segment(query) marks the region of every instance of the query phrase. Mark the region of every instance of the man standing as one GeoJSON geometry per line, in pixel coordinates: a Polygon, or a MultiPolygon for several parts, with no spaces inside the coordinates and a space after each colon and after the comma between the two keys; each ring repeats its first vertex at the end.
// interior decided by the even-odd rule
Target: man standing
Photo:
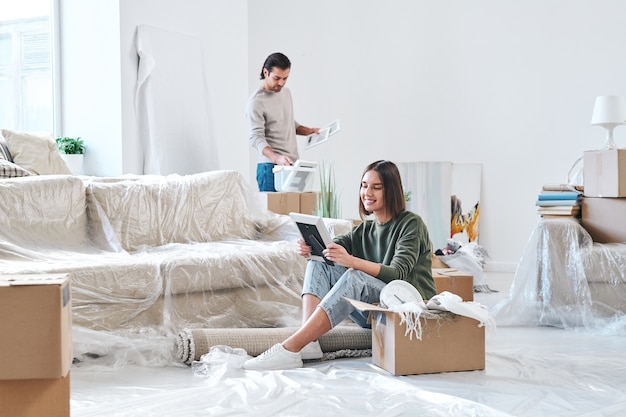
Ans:
{"type": "Polygon", "coordinates": [[[263,65],[260,76],[262,81],[260,86],[248,100],[246,113],[249,127],[251,146],[259,151],[259,158],[256,175],[259,191],[275,191],[273,168],[277,165],[287,166],[293,164],[299,157],[296,139],[296,135],[306,136],[319,132],[319,128],[309,128],[298,123],[294,118],[292,97],[290,91],[285,87],[290,71],[291,64],[288,58],[282,53],[273,53],[267,57],[263,65]]]}

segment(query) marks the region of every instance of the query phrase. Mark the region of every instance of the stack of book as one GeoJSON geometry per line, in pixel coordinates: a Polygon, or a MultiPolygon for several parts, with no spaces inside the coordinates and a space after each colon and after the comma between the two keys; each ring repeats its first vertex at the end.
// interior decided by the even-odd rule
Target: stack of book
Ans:
{"type": "Polygon", "coordinates": [[[581,213],[581,203],[582,193],[575,188],[573,190],[564,185],[556,184],[558,185],[545,185],[539,194],[535,205],[538,206],[538,212],[541,217],[547,218],[552,217],[552,218],[565,217],[579,218],[581,213]]]}

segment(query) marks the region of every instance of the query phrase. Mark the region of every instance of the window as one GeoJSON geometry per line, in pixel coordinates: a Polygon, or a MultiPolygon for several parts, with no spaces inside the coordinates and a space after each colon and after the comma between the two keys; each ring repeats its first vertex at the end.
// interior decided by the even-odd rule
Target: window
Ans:
{"type": "Polygon", "coordinates": [[[26,131],[54,131],[54,111],[52,50],[52,2],[48,0],[22,0],[18,2],[8,2],[0,7],[0,63],[0,127],[26,131]]]}

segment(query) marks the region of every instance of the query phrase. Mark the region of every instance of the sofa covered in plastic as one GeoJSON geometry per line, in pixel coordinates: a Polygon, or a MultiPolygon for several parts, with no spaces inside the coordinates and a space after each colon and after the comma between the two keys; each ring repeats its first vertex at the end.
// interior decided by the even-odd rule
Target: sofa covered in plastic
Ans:
{"type": "Polygon", "coordinates": [[[572,329],[583,329],[599,333],[626,334],[626,243],[596,243],[576,218],[545,218],[538,222],[530,237],[516,270],[508,296],[493,307],[492,312],[498,325],[538,325],[572,329]]]}
{"type": "MultiPolygon", "coordinates": [[[[77,354],[82,340],[93,341],[104,334],[114,335],[124,342],[138,336],[170,336],[185,328],[298,326],[300,319],[300,292],[307,260],[298,256],[295,241],[300,235],[288,216],[274,214],[263,208],[240,174],[234,171],[214,171],[192,175],[149,175],[108,178],[65,175],[44,175],[0,180],[0,270],[3,275],[66,273],[71,274],[73,323],[77,354]]],[[[329,220],[332,231],[349,231],[350,221],[329,220]]]]}

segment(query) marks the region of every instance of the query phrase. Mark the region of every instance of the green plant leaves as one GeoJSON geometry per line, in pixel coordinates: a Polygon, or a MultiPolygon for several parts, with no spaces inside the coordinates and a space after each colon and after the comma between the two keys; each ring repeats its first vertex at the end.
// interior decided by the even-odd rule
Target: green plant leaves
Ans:
{"type": "Polygon", "coordinates": [[[60,137],[55,140],[58,148],[61,153],[68,154],[85,154],[85,148],[84,141],[79,137],[75,138],[65,137],[60,137]]]}
{"type": "Polygon", "coordinates": [[[329,218],[340,218],[339,196],[336,187],[334,172],[331,166],[327,166],[322,162],[319,167],[320,181],[320,193],[317,199],[317,211],[319,216],[329,218]]]}

